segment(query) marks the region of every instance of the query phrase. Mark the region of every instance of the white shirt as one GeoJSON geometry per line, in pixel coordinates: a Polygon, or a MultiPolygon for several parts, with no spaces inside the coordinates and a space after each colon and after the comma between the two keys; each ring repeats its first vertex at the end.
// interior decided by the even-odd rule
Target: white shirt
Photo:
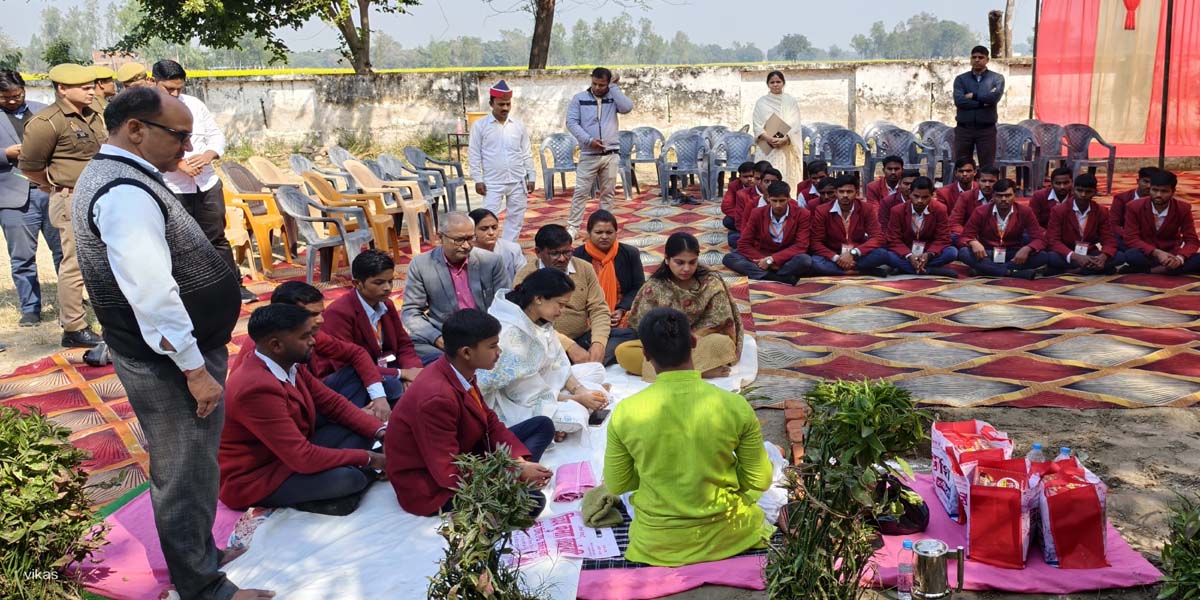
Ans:
{"type": "MultiPolygon", "coordinates": [[[[193,335],[193,324],[180,298],[178,285],[172,275],[171,254],[165,238],[165,219],[156,199],[139,187],[123,185],[114,187],[97,199],[92,208],[92,216],[106,246],[107,257],[119,288],[131,306],[143,339],[152,350],[171,359],[181,371],[203,367],[205,361],[193,335]],[[175,351],[162,349],[164,339],[175,351]]],[[[115,146],[104,143],[99,153],[132,159],[153,173],[160,172],[142,158],[115,146]]]]}
{"type": "Polygon", "coordinates": [[[456,375],[464,390],[468,392],[471,390],[471,386],[470,381],[465,378],[451,363],[450,365],[452,370],[456,375]]]}
{"type": "Polygon", "coordinates": [[[498,184],[535,181],[536,177],[529,134],[523,124],[509,116],[503,124],[496,120],[492,113],[474,122],[471,128],[469,137],[468,156],[470,175],[474,181],[489,184],[498,184]]]}
{"type": "MultiPolygon", "coordinates": [[[[510,281],[515,283],[515,276],[527,263],[527,259],[523,253],[520,245],[512,241],[501,239],[497,239],[496,244],[491,252],[497,255],[501,260],[510,281]]],[[[479,248],[485,252],[489,251],[479,248]]]]}
{"type": "Polygon", "coordinates": [[[1006,232],[1009,219],[1016,213],[1015,209],[1010,208],[1008,215],[1002,218],[999,213],[998,207],[994,205],[992,211],[997,220],[997,224],[999,232],[1006,232]]]}
{"type": "MultiPolygon", "coordinates": [[[[566,273],[569,275],[573,275],[576,271],[573,260],[568,262],[566,273]]],[[[538,267],[539,269],[548,267],[538,258],[538,267]]]]}
{"type": "MultiPolygon", "coordinates": [[[[226,139],[212,114],[202,101],[195,97],[185,94],[180,94],[179,99],[191,112],[193,119],[191,142],[193,147],[192,151],[185,153],[184,159],[211,150],[219,157],[225,153],[226,139]]],[[[164,174],[164,179],[168,187],[175,193],[192,193],[209,190],[217,184],[219,180],[211,164],[201,167],[200,173],[194,178],[178,170],[164,174]]]]}
{"type": "Polygon", "coordinates": [[[1155,208],[1151,202],[1150,206],[1155,219],[1155,225],[1156,231],[1162,227],[1164,221],[1168,214],[1171,204],[1167,203],[1163,210],[1160,212],[1155,208]]]}
{"type": "Polygon", "coordinates": [[[255,355],[262,359],[265,364],[273,375],[280,381],[289,383],[295,386],[296,382],[297,366],[294,364],[286,371],[277,363],[257,350],[254,351],[255,355]]]}
{"type": "Polygon", "coordinates": [[[790,208],[787,208],[782,216],[778,218],[776,218],[773,212],[768,212],[771,224],[775,226],[769,229],[769,233],[774,243],[781,243],[783,238],[783,233],[782,229],[790,213],[790,208]],[[776,236],[775,230],[778,229],[779,234],[776,236]]]}
{"type": "Polygon", "coordinates": [[[1077,202],[1072,204],[1081,234],[1084,232],[1088,216],[1090,212],[1090,204],[1089,202],[1087,210],[1081,211],[1080,210],[1077,202]]]}
{"type": "Polygon", "coordinates": [[[386,307],[381,301],[377,306],[373,307],[369,305],[357,290],[355,292],[373,328],[377,327],[380,320],[384,314],[386,314],[386,307]]]}
{"type": "MultiPolygon", "coordinates": [[[[1056,203],[1061,203],[1066,199],[1059,199],[1056,194],[1056,191],[1052,189],[1048,196],[1048,200],[1052,201],[1056,203]]],[[[1067,197],[1070,198],[1070,196],[1067,197]]]]}
{"type": "MultiPolygon", "coordinates": [[[[832,205],[830,212],[834,214],[842,215],[842,211],[840,207],[841,206],[839,202],[835,200],[832,205]]],[[[851,205],[850,212],[843,217],[844,220],[848,220],[853,214],[855,206],[851,205]]]]}
{"type": "Polygon", "coordinates": [[[911,209],[912,213],[912,226],[915,233],[919,234],[919,233],[923,227],[924,218],[928,215],[928,205],[921,213],[916,211],[915,207],[911,209]]]}

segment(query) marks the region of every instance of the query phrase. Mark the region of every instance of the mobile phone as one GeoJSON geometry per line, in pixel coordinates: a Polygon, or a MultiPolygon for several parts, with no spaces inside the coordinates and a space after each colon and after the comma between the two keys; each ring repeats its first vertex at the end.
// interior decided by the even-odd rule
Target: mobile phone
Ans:
{"type": "Polygon", "coordinates": [[[590,415],[588,423],[592,426],[596,426],[601,425],[611,412],[611,409],[601,409],[594,412],[590,415]]]}

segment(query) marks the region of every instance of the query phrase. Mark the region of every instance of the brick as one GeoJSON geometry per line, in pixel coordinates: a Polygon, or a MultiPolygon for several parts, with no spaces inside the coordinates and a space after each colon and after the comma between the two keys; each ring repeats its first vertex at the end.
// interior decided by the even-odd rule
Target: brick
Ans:
{"type": "Polygon", "coordinates": [[[802,443],[793,443],[791,447],[792,450],[793,464],[797,464],[797,465],[801,463],[805,454],[804,447],[802,443]]]}
{"type": "Polygon", "coordinates": [[[807,421],[808,411],[803,409],[793,408],[785,409],[785,421],[800,421],[805,422],[807,421]]]}
{"type": "Polygon", "coordinates": [[[785,409],[801,409],[808,413],[809,407],[807,403],[803,400],[797,399],[790,399],[785,401],[785,409]]]}
{"type": "Polygon", "coordinates": [[[795,443],[802,443],[806,434],[804,430],[805,424],[800,421],[792,421],[787,423],[786,428],[788,434],[789,440],[795,443]]]}

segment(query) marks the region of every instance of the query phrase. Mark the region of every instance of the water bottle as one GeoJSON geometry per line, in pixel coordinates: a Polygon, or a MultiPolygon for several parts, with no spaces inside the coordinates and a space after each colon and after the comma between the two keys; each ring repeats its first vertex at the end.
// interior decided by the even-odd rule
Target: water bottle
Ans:
{"type": "Polygon", "coordinates": [[[1046,461],[1045,455],[1042,448],[1042,444],[1038,443],[1034,443],[1032,448],[1026,456],[1027,461],[1031,463],[1038,463],[1046,461]]]}
{"type": "Polygon", "coordinates": [[[902,550],[899,555],[898,564],[897,595],[898,600],[912,600],[913,574],[913,566],[915,557],[913,549],[913,542],[910,540],[904,540],[902,550]]]}
{"type": "Polygon", "coordinates": [[[1071,451],[1069,447],[1061,447],[1058,456],[1053,460],[1056,462],[1061,461],[1072,460],[1071,451]]]}

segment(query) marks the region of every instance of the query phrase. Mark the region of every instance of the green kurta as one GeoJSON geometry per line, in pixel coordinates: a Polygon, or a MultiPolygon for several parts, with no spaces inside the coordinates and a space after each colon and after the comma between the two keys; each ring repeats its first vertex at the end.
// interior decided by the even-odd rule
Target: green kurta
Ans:
{"type": "Polygon", "coordinates": [[[696,370],[659,372],[656,381],[646,389],[620,402],[613,411],[607,433],[604,479],[610,493],[617,495],[630,491],[635,514],[625,559],[660,566],[673,566],[725,559],[767,541],[775,528],[765,523],[763,512],[755,502],[771,484],[772,468],[763,445],[762,431],[752,408],[741,396],[704,382],[696,370]]]}

